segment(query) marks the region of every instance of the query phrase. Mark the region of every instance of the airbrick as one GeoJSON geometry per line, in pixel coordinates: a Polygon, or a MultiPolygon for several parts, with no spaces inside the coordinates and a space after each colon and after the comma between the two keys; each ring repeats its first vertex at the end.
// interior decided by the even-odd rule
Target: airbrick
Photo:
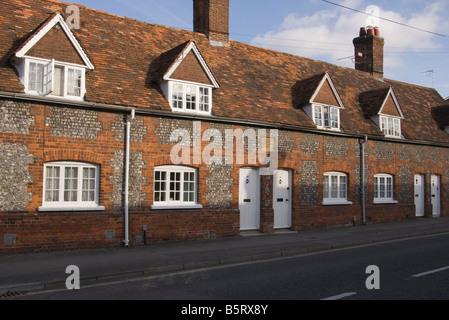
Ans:
{"type": "Polygon", "coordinates": [[[115,231],[113,230],[106,230],[105,232],[105,236],[107,240],[110,240],[115,239],[115,231]]]}
{"type": "Polygon", "coordinates": [[[4,244],[6,245],[10,245],[15,244],[16,240],[16,235],[14,234],[5,234],[4,239],[4,244]]]}

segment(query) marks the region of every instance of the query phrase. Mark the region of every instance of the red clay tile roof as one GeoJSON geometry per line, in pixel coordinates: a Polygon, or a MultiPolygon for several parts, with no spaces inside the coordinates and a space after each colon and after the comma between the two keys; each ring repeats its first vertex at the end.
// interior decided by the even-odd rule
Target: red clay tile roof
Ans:
{"type": "MultiPolygon", "coordinates": [[[[436,90],[389,80],[379,80],[366,73],[314,60],[256,47],[232,41],[229,47],[210,46],[208,39],[204,35],[179,29],[146,23],[80,6],[81,28],[72,31],[96,69],[86,75],[86,100],[97,103],[113,104],[170,111],[170,107],[159,85],[159,79],[190,40],[194,40],[207,64],[220,84],[220,88],[214,90],[213,101],[214,116],[236,118],[290,125],[306,128],[316,128],[312,121],[301,108],[297,108],[299,91],[303,85],[304,92],[299,94],[299,101],[308,96],[307,80],[318,78],[328,72],[345,107],[341,114],[341,125],[345,133],[384,136],[379,128],[366,114],[359,101],[360,94],[392,87],[404,114],[402,132],[406,139],[449,143],[449,135],[441,129],[432,116],[432,108],[446,103],[436,90]]],[[[0,90],[21,93],[24,89],[10,60],[14,52],[56,12],[60,12],[66,18],[65,9],[69,4],[52,0],[11,0],[3,3],[0,15],[0,90]]]]}

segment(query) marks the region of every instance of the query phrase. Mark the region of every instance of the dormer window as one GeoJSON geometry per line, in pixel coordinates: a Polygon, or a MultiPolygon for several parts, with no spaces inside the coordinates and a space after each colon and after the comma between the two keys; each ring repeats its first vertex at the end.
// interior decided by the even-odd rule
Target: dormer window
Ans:
{"type": "Polygon", "coordinates": [[[296,84],[295,89],[296,92],[295,97],[294,104],[302,108],[318,128],[328,130],[341,131],[341,120],[340,116],[341,110],[345,109],[341,99],[328,72],[323,74],[319,74],[308,79],[301,80],[296,84]]]}
{"type": "Polygon", "coordinates": [[[194,84],[184,83],[171,81],[170,83],[171,99],[170,104],[173,110],[178,111],[186,111],[199,112],[210,113],[212,105],[212,88],[194,84]]]}
{"type": "Polygon", "coordinates": [[[57,63],[53,60],[49,62],[44,62],[37,60],[29,59],[25,59],[25,69],[23,82],[25,85],[25,93],[46,96],[64,97],[66,98],[79,99],[83,98],[85,91],[85,70],[82,68],[71,66],[61,63],[57,63]]]}
{"type": "Polygon", "coordinates": [[[63,17],[58,13],[49,18],[38,31],[31,35],[16,52],[12,61],[18,71],[20,79],[24,86],[26,94],[53,97],[82,100],[85,94],[85,75],[88,70],[94,70],[94,67],[63,17]],[[58,46],[53,47],[48,45],[49,41],[58,43],[58,46]],[[47,37],[51,37],[51,40],[41,40],[47,37]],[[65,47],[71,49],[63,50],[58,48],[65,47]]]}
{"type": "Polygon", "coordinates": [[[376,124],[383,133],[385,137],[389,138],[402,139],[401,120],[404,119],[404,115],[392,88],[390,87],[362,93],[359,98],[360,104],[366,115],[370,117],[376,124]]]}
{"type": "Polygon", "coordinates": [[[340,109],[334,106],[316,105],[314,107],[314,115],[313,119],[318,128],[340,130],[340,109]]]}
{"type": "Polygon", "coordinates": [[[388,137],[396,138],[400,138],[402,137],[401,132],[401,119],[399,118],[390,117],[386,116],[380,116],[380,125],[381,129],[387,138],[388,137]]]}
{"type": "Polygon", "coordinates": [[[206,62],[202,56],[194,41],[190,41],[164,54],[171,57],[170,66],[163,76],[160,82],[161,88],[172,110],[176,112],[181,112],[198,113],[208,115],[212,114],[213,104],[213,89],[218,89],[219,85],[206,62]]]}

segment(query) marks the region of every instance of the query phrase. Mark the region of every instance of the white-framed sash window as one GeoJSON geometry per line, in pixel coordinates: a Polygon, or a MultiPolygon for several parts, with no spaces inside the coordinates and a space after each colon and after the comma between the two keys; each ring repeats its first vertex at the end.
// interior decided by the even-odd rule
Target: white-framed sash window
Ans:
{"type": "Polygon", "coordinates": [[[348,178],[347,174],[339,172],[325,172],[323,179],[323,205],[353,204],[348,200],[348,178]]]}
{"type": "Polygon", "coordinates": [[[24,74],[22,78],[25,86],[25,91],[27,94],[31,94],[43,96],[60,97],[70,99],[82,100],[85,94],[85,69],[74,65],[65,64],[54,60],[48,61],[49,60],[27,58],[24,62],[24,74]]]}
{"type": "Polygon", "coordinates": [[[382,116],[380,116],[380,127],[386,137],[398,138],[402,138],[401,131],[401,120],[398,118],[382,116]]]}
{"type": "Polygon", "coordinates": [[[313,110],[314,110],[313,115],[314,122],[317,126],[319,128],[336,130],[340,130],[340,108],[333,106],[323,105],[319,104],[315,104],[313,110]]]}
{"type": "Polygon", "coordinates": [[[40,211],[68,210],[72,211],[79,210],[104,210],[104,208],[99,206],[99,166],[94,164],[79,162],[66,162],[49,162],[44,165],[43,198],[42,207],[39,208],[40,211]]]}
{"type": "Polygon", "coordinates": [[[199,113],[210,114],[212,110],[212,88],[202,85],[191,83],[184,82],[170,81],[168,85],[169,89],[170,104],[173,110],[177,111],[199,113]]]}
{"type": "Polygon", "coordinates": [[[374,176],[374,203],[398,203],[394,199],[394,176],[387,174],[378,174],[374,176]]]}
{"type": "Polygon", "coordinates": [[[152,209],[181,208],[200,208],[201,206],[197,204],[197,169],[183,166],[160,166],[155,168],[154,175],[154,201],[152,209]]]}

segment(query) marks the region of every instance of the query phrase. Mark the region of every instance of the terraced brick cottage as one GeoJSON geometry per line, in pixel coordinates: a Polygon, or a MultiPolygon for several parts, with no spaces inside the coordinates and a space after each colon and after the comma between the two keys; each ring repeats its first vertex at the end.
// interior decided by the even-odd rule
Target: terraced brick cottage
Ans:
{"type": "Polygon", "coordinates": [[[271,233],[278,229],[299,230],[367,222],[376,223],[449,214],[449,122],[447,102],[435,90],[383,78],[383,40],[378,30],[354,28],[356,67],[352,69],[230,41],[228,32],[229,0],[194,0],[194,32],[150,24],[52,0],[12,0],[2,2],[0,24],[0,253],[76,249],[236,236],[247,230],[271,233]],[[279,170],[265,174],[275,161],[279,170]],[[204,161],[207,154],[215,157],[204,161]]]}

